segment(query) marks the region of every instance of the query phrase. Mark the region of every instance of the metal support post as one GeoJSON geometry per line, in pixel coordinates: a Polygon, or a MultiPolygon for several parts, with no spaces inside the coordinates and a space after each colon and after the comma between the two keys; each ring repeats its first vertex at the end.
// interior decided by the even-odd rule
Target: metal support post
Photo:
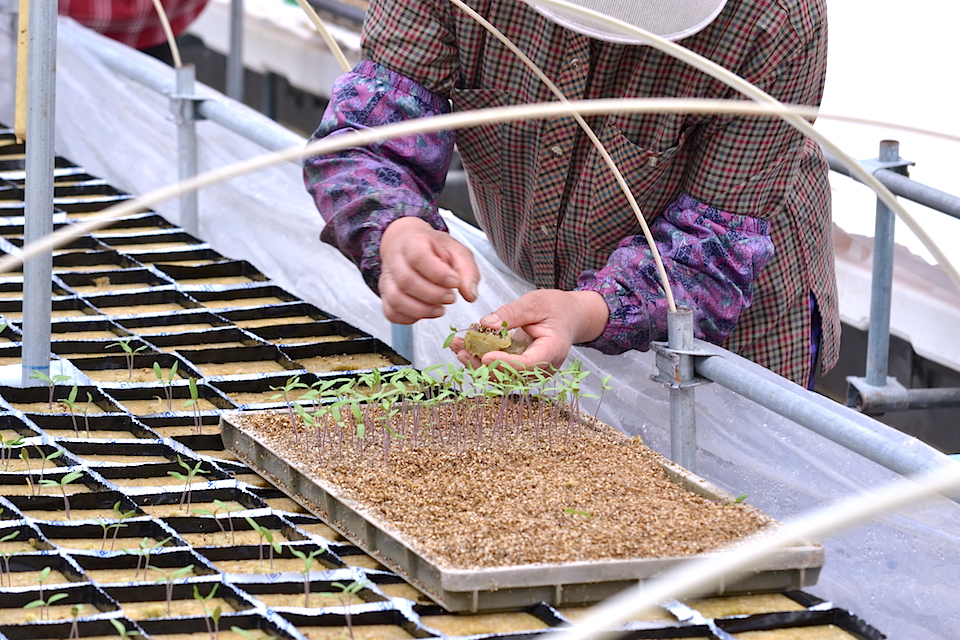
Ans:
{"type": "Polygon", "coordinates": [[[414,361],[414,346],[413,325],[404,325],[391,323],[391,347],[400,355],[410,362],[412,366],[415,366],[414,361]]]}
{"type": "Polygon", "coordinates": [[[679,309],[668,314],[668,341],[666,345],[660,343],[656,344],[658,373],[652,378],[670,388],[671,444],[671,461],[696,474],[696,455],[697,449],[695,392],[694,387],[704,382],[696,378],[694,369],[695,359],[693,325],[693,312],[688,309],[679,309]]]}
{"type": "MultiPolygon", "coordinates": [[[[876,207],[876,214],[871,287],[871,302],[866,369],[866,382],[872,386],[883,387],[887,381],[889,350],[889,334],[895,240],[895,213],[878,199],[876,207]]],[[[900,161],[899,152],[899,142],[891,140],[884,140],[880,142],[879,159],[880,163],[896,163],[900,161]]]]}
{"type": "MultiPolygon", "coordinates": [[[[171,104],[177,124],[178,142],[178,159],[179,177],[181,181],[195,177],[198,171],[197,150],[196,120],[201,119],[197,113],[195,93],[195,66],[185,65],[176,69],[176,95],[171,97],[171,104]]],[[[198,194],[196,190],[192,190],[179,196],[180,213],[180,226],[193,236],[200,237],[198,210],[198,194]]]]}
{"type": "MultiPolygon", "coordinates": [[[[29,32],[26,140],[24,230],[24,242],[28,245],[52,233],[53,226],[55,102],[56,20],[57,15],[56,4],[43,0],[31,0],[29,12],[29,32]]],[[[42,380],[30,377],[36,372],[49,376],[51,360],[52,268],[52,253],[48,252],[24,263],[23,339],[22,354],[22,385],[26,387],[46,384],[42,380]]]]}
{"type": "Polygon", "coordinates": [[[230,9],[230,47],[227,59],[226,80],[226,95],[240,102],[244,100],[244,79],[243,38],[244,4],[243,0],[231,0],[230,9]]]}
{"type": "MultiPolygon", "coordinates": [[[[863,406],[884,407],[888,410],[906,410],[908,406],[907,391],[894,377],[888,377],[890,316],[895,242],[895,213],[877,198],[871,289],[871,302],[865,377],[848,377],[848,406],[863,406]]],[[[910,162],[902,160],[899,155],[899,141],[883,140],[880,145],[878,158],[861,162],[873,172],[883,169],[895,171],[905,176],[910,162]]]]}

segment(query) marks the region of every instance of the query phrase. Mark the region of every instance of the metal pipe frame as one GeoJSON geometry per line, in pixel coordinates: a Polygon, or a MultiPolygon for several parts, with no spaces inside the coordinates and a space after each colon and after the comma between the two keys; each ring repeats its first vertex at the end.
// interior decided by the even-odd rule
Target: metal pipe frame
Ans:
{"type": "MultiPolygon", "coordinates": [[[[878,387],[886,385],[889,356],[889,335],[895,241],[895,213],[877,198],[871,289],[871,299],[866,370],[866,380],[868,384],[878,387]]],[[[880,143],[879,159],[881,163],[890,163],[899,161],[899,142],[886,140],[880,143]]]]}
{"type": "MultiPolygon", "coordinates": [[[[175,69],[176,83],[176,95],[173,99],[173,108],[177,124],[178,142],[178,176],[181,181],[196,177],[198,170],[196,123],[197,117],[194,98],[195,90],[195,66],[185,65],[175,69]]],[[[199,221],[198,194],[197,190],[191,190],[179,196],[180,214],[180,225],[193,236],[199,237],[200,226],[199,221]]]]}
{"type": "Polygon", "coordinates": [[[811,401],[809,397],[804,397],[807,392],[799,387],[795,393],[759,376],[733,363],[721,356],[714,355],[697,358],[695,369],[698,374],[862,456],[902,475],[911,475],[940,468],[955,462],[945,455],[939,461],[931,463],[928,459],[886,439],[872,430],[811,401]]]}
{"type": "MultiPolygon", "coordinates": [[[[911,201],[956,218],[960,218],[960,198],[930,186],[919,183],[900,173],[887,169],[879,169],[873,173],[893,194],[911,201]]],[[[852,177],[848,169],[829,153],[825,153],[831,171],[847,176],[852,177]]]]}
{"type": "Polygon", "coordinates": [[[245,69],[244,62],[243,41],[244,19],[244,0],[231,0],[230,9],[230,30],[229,34],[230,46],[226,64],[226,95],[242,103],[244,96],[244,75],[245,69]]]}
{"type": "Polygon", "coordinates": [[[697,473],[696,451],[697,447],[695,390],[690,384],[694,379],[694,357],[689,353],[693,346],[694,339],[693,324],[693,312],[689,309],[681,308],[668,314],[668,347],[676,356],[675,381],[670,386],[671,460],[693,473],[697,473]]]}
{"type": "MultiPolygon", "coordinates": [[[[24,241],[28,245],[52,233],[53,227],[55,109],[57,32],[57,15],[56,4],[45,0],[31,0],[28,19],[29,37],[27,84],[27,101],[24,226],[24,241]]],[[[52,277],[52,252],[48,252],[24,264],[24,284],[23,317],[31,320],[22,324],[23,334],[21,358],[22,380],[23,387],[44,385],[44,380],[33,377],[37,373],[50,376],[51,353],[52,277]]]]}
{"type": "MultiPolygon", "coordinates": [[[[263,118],[262,114],[240,103],[220,100],[198,95],[195,107],[199,117],[216,122],[225,128],[257,144],[269,151],[278,151],[306,144],[306,139],[294,133],[277,123],[263,118]]],[[[91,34],[80,34],[81,43],[109,69],[160,94],[175,97],[177,93],[173,69],[154,69],[140,63],[139,54],[132,53],[124,46],[91,34]]],[[[299,166],[299,158],[290,161],[299,166]]]]}

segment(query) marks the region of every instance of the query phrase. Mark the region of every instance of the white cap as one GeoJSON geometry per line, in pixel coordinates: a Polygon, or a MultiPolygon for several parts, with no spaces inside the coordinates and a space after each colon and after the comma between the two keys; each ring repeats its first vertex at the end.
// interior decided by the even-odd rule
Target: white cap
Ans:
{"type": "Polygon", "coordinates": [[[566,3],[594,11],[638,27],[672,41],[683,39],[700,31],[713,21],[723,9],[727,0],[568,0],[558,3],[549,2],[549,7],[538,0],[523,0],[537,11],[552,21],[564,27],[596,39],[623,44],[643,44],[642,38],[611,25],[558,7],[566,3]]]}

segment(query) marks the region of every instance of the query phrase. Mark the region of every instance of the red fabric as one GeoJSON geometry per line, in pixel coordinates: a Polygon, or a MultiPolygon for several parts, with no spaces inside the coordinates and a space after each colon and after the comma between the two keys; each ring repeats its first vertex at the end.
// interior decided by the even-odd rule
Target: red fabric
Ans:
{"type": "MultiPolygon", "coordinates": [[[[138,49],[146,49],[166,41],[166,37],[152,0],[59,0],[58,14],[71,17],[80,23],[102,34],[138,49]]],[[[208,0],[161,0],[175,35],[178,35],[187,28],[206,6],[208,0]]]]}

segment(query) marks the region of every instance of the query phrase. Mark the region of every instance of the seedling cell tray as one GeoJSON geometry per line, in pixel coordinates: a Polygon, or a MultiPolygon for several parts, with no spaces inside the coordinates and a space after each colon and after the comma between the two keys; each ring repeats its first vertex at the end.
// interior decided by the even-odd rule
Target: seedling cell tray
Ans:
{"type": "Polygon", "coordinates": [[[146,268],[123,269],[68,273],[63,273],[58,276],[61,281],[75,293],[82,295],[102,294],[155,288],[174,284],[171,281],[146,268]]]}
{"type": "Polygon", "coordinates": [[[259,311],[262,307],[277,304],[281,304],[296,301],[296,297],[279,287],[260,283],[252,283],[247,286],[241,287],[230,285],[234,288],[225,288],[210,285],[202,288],[189,288],[190,294],[206,307],[211,309],[220,310],[234,309],[255,307],[259,311]]]}
{"type": "Polygon", "coordinates": [[[195,266],[170,264],[155,265],[155,268],[177,282],[180,287],[186,289],[211,289],[215,290],[266,282],[268,278],[247,261],[224,261],[212,264],[195,266]]]}
{"type": "Polygon", "coordinates": [[[141,266],[138,262],[113,250],[106,250],[102,251],[77,252],[56,256],[53,260],[53,271],[60,274],[78,272],[103,271],[132,268],[141,266]]]}
{"type": "Polygon", "coordinates": [[[146,292],[101,295],[87,297],[86,300],[105,315],[112,316],[143,315],[155,315],[159,313],[180,313],[182,310],[201,307],[199,303],[185,294],[176,290],[170,284],[170,288],[159,288],[146,292]]]}
{"type": "Polygon", "coordinates": [[[264,340],[279,345],[302,345],[320,343],[349,341],[372,337],[343,321],[333,320],[331,321],[317,321],[300,324],[281,324],[259,327],[249,331],[264,340]]]}
{"type": "MultiPolygon", "coordinates": [[[[307,476],[231,421],[230,413],[220,416],[223,441],[244,462],[378,561],[403,577],[449,611],[464,612],[507,610],[543,602],[556,606],[586,605],[601,601],[637,583],[662,575],[680,562],[704,555],[681,558],[649,558],[498,567],[474,570],[452,569],[441,566],[420,554],[415,543],[382,522],[360,503],[339,497],[337,488],[307,476]]],[[[753,567],[751,572],[732,584],[716,583],[709,590],[713,595],[788,590],[815,584],[824,561],[823,548],[808,540],[784,550],[771,559],[753,567]]],[[[665,460],[663,465],[671,478],[708,499],[729,502],[735,497],[665,460]]]]}

